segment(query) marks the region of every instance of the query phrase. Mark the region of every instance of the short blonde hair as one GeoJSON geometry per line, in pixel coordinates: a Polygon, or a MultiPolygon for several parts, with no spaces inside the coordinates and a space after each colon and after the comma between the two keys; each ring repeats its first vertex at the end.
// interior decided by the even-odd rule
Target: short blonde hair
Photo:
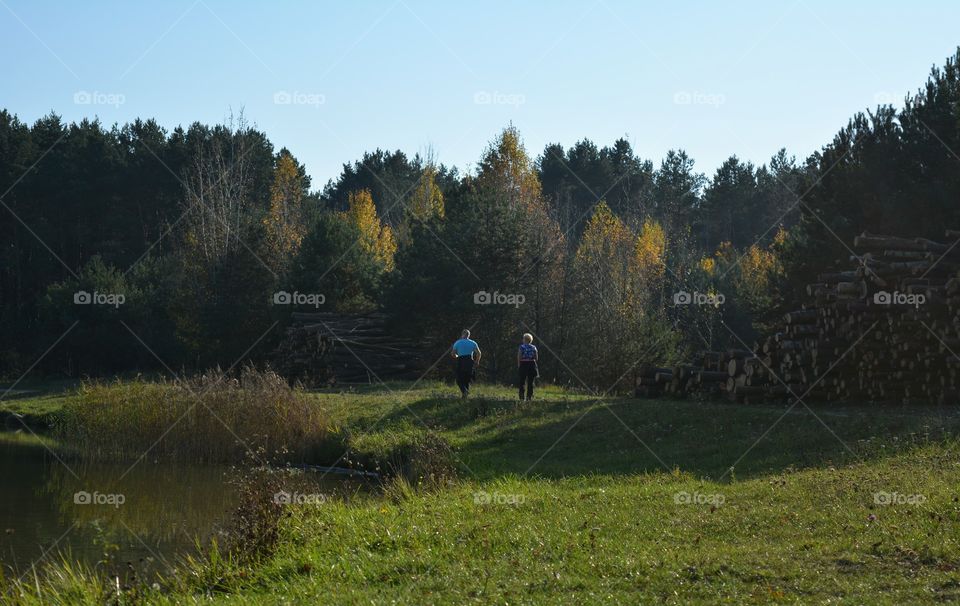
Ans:
{"type": "Polygon", "coordinates": [[[524,333],[522,337],[523,342],[529,344],[533,342],[533,335],[530,333],[524,333]]]}

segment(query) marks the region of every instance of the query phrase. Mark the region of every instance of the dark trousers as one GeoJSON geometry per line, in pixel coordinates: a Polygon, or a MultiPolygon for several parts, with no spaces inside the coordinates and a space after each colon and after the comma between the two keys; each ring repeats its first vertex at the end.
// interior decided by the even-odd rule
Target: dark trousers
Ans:
{"type": "Polygon", "coordinates": [[[456,382],[463,396],[469,395],[470,384],[473,378],[474,372],[474,361],[472,356],[459,356],[456,361],[456,382]]]}
{"type": "Polygon", "coordinates": [[[519,363],[519,398],[524,399],[524,387],[526,387],[526,399],[530,400],[533,396],[535,379],[539,376],[538,367],[536,361],[524,361],[519,363]]]}

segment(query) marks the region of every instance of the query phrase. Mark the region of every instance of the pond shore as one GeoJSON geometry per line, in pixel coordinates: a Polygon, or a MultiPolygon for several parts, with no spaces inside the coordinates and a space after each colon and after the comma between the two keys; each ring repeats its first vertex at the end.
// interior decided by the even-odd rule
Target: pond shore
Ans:
{"type": "MultiPolygon", "coordinates": [[[[358,452],[383,453],[402,435],[436,435],[451,447],[457,478],[420,486],[406,479],[389,482],[380,494],[343,502],[293,504],[283,520],[276,549],[255,562],[227,564],[206,559],[143,594],[144,603],[184,603],[205,595],[222,604],[328,601],[339,603],[599,603],[755,601],[883,603],[931,603],[960,598],[960,494],[960,470],[955,462],[957,415],[953,409],[929,407],[910,412],[863,407],[818,407],[785,416],[783,407],[593,398],[548,387],[535,402],[517,405],[506,388],[480,385],[475,398],[462,403],[447,385],[396,385],[379,390],[310,393],[311,402],[347,433],[358,452]],[[482,403],[487,416],[475,416],[482,403]]],[[[76,584],[88,595],[110,596],[110,585],[82,574],[76,584]]],[[[25,586],[19,603],[36,603],[25,586]]]]}

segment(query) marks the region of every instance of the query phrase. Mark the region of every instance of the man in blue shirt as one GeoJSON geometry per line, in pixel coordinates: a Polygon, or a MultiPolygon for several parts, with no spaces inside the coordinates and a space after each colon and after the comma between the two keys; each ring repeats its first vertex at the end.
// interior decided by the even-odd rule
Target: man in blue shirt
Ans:
{"type": "Polygon", "coordinates": [[[460,339],[455,342],[451,349],[451,355],[456,361],[456,381],[461,393],[461,398],[466,398],[469,394],[470,383],[474,376],[474,365],[479,363],[482,354],[478,345],[474,340],[470,339],[470,330],[464,330],[460,339]]]}

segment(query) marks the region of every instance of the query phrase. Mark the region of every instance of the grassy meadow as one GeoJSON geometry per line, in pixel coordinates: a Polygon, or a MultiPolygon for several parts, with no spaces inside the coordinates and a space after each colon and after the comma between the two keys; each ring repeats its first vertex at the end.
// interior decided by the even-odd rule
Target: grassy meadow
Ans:
{"type": "MultiPolygon", "coordinates": [[[[157,583],[116,586],[100,575],[66,563],[51,566],[34,581],[7,584],[5,598],[15,604],[132,603],[188,604],[383,603],[488,604],[593,603],[940,603],[960,600],[960,458],[955,437],[960,421],[957,409],[811,405],[811,409],[612,397],[601,402],[589,395],[549,387],[532,403],[517,404],[509,387],[480,386],[472,399],[462,403],[449,385],[401,383],[340,393],[316,392],[303,394],[318,416],[342,438],[346,454],[337,464],[360,465],[396,476],[379,489],[350,499],[286,506],[278,522],[276,543],[255,558],[238,558],[222,549],[182,563],[174,575],[157,583]]],[[[76,408],[82,395],[70,392],[15,401],[19,409],[56,416],[76,408]]]]}

